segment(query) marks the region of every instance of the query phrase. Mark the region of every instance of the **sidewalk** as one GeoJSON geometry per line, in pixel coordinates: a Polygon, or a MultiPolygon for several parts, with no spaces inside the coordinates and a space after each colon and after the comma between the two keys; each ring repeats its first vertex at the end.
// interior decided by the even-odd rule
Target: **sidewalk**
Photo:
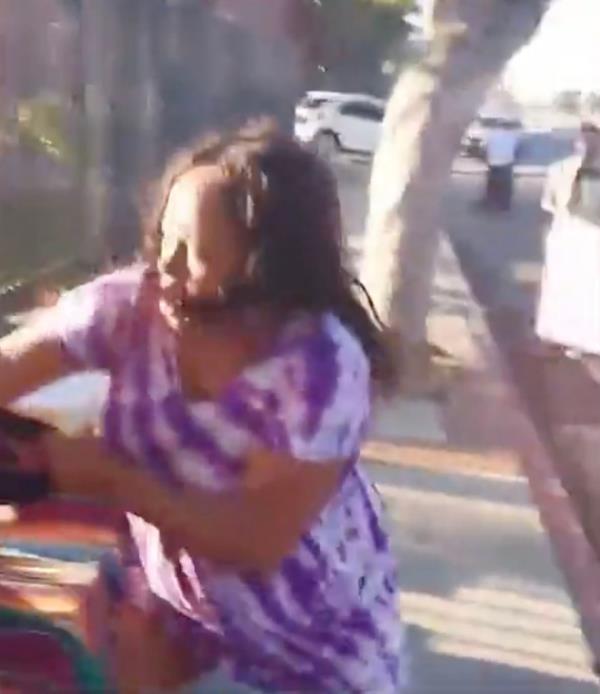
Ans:
{"type": "Polygon", "coordinates": [[[386,502],[396,548],[399,555],[402,590],[400,606],[407,629],[413,665],[413,685],[409,694],[453,692],[457,694],[513,693],[534,694],[592,694],[596,689],[575,613],[566,594],[560,573],[553,561],[539,517],[530,503],[526,481],[453,472],[431,472],[408,467],[374,464],[369,468],[386,502]]]}
{"type": "MultiPolygon", "coordinates": [[[[376,415],[373,436],[364,453],[378,461],[423,469],[470,472],[477,471],[500,476],[524,476],[528,481],[531,497],[538,510],[549,541],[548,547],[561,570],[565,585],[576,607],[587,640],[598,661],[600,654],[600,564],[585,533],[580,511],[566,490],[560,474],[556,448],[533,414],[506,343],[499,347],[500,331],[494,323],[504,318],[486,312],[489,283],[478,281],[486,278],[471,277],[468,284],[453,250],[445,238],[438,260],[428,322],[431,341],[453,355],[467,367],[458,372],[443,397],[439,400],[398,398],[376,415]]],[[[350,257],[359,262],[362,247],[367,199],[368,171],[344,166],[338,173],[350,257]]],[[[489,244],[498,234],[485,234],[482,243],[489,244]]],[[[538,223],[537,218],[525,222],[538,223]]],[[[485,264],[478,272],[486,272],[485,264]]],[[[542,398],[553,397],[547,393],[542,398]]]]}
{"type": "Polygon", "coordinates": [[[598,463],[598,451],[600,447],[600,359],[593,357],[574,359],[563,356],[544,358],[528,352],[517,345],[510,352],[509,359],[516,379],[519,383],[529,410],[534,416],[538,428],[546,440],[555,460],[558,474],[576,509],[583,528],[597,558],[600,558],[600,467],[598,463]]]}
{"type": "Polygon", "coordinates": [[[399,399],[377,414],[372,439],[364,453],[399,474],[395,492],[383,487],[395,500],[392,506],[404,509],[404,525],[396,530],[402,560],[407,620],[426,641],[417,640],[417,669],[430,673],[416,692],[443,691],[446,684],[456,685],[453,691],[596,692],[589,664],[589,652],[577,627],[577,616],[568,596],[575,602],[588,643],[596,654],[600,654],[600,567],[571,500],[560,480],[553,453],[539,427],[534,424],[520,392],[514,386],[510,369],[491,335],[484,316],[463,276],[451,247],[444,242],[438,265],[430,321],[431,339],[469,366],[454,378],[443,398],[436,400],[399,399]],[[449,659],[442,665],[435,645],[441,637],[435,628],[445,630],[458,621],[463,658],[478,658],[478,664],[449,659]],[[425,565],[419,544],[404,537],[422,522],[437,548],[425,565]],[[571,653],[568,667],[547,644],[538,646],[537,658],[525,665],[526,649],[514,645],[526,636],[531,645],[549,637],[561,653],[571,653]],[[436,487],[435,493],[415,496],[405,480],[414,475],[436,487]],[[482,619],[472,626],[459,616],[463,599],[482,619]],[[529,622],[526,604],[537,614],[560,615],[535,628],[529,622]],[[481,614],[474,595],[480,595],[482,580],[490,602],[481,614]],[[568,648],[556,635],[559,622],[570,625],[568,648]],[[415,616],[413,600],[427,604],[426,617],[415,616]],[[494,623],[501,612],[502,638],[493,637],[494,623]],[[438,588],[443,576],[452,576],[452,590],[438,588]],[[486,633],[483,644],[468,636],[472,629],[486,633]],[[474,485],[482,491],[483,498],[464,492],[474,485]],[[498,612],[497,605],[513,605],[498,612]],[[588,684],[576,684],[582,676],[588,684]]]}

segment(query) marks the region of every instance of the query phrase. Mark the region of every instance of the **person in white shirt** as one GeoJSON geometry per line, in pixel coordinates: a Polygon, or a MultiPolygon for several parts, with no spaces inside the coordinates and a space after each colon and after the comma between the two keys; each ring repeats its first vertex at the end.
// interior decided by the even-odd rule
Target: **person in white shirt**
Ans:
{"type": "Polygon", "coordinates": [[[518,145],[518,135],[515,129],[509,123],[501,125],[491,130],[487,138],[486,147],[486,161],[488,166],[486,187],[485,204],[492,208],[504,210],[510,209],[512,201],[513,183],[513,169],[516,158],[518,145]]]}
{"type": "Polygon", "coordinates": [[[541,204],[542,208],[553,217],[545,242],[543,275],[535,327],[535,332],[540,341],[540,355],[553,357],[565,353],[572,358],[588,355],[600,356],[600,112],[591,112],[584,114],[574,154],[554,164],[549,170],[541,204]]]}

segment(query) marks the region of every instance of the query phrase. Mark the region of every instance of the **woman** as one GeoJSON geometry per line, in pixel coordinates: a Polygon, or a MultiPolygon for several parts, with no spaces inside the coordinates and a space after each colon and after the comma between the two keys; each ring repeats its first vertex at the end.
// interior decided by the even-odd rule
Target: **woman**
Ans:
{"type": "Polygon", "coordinates": [[[541,353],[556,357],[566,350],[568,356],[600,355],[600,115],[590,112],[582,122],[576,153],[550,168],[541,207],[552,216],[552,224],[545,243],[544,272],[536,321],[536,334],[548,347],[541,353]]]}
{"type": "Polygon", "coordinates": [[[148,264],[104,276],[64,296],[43,321],[6,338],[0,345],[3,402],[74,369],[101,368],[111,373],[110,393],[103,417],[102,442],[48,437],[45,445],[52,486],[57,493],[85,496],[127,510],[134,560],[139,566],[135,604],[160,619],[164,629],[146,629],[132,608],[124,611],[121,643],[132,687],[171,686],[215,665],[232,681],[223,691],[236,692],[234,681],[267,692],[396,693],[406,673],[402,659],[403,632],[396,613],[395,567],[380,519],[381,503],[357,461],[368,420],[372,392],[388,385],[392,376],[380,329],[361,304],[342,263],[339,206],[332,175],[314,155],[269,128],[247,128],[228,138],[214,138],[177,160],[147,233],[148,264]],[[175,669],[173,654],[192,656],[175,669]],[[136,674],[137,653],[146,661],[136,674]]]}

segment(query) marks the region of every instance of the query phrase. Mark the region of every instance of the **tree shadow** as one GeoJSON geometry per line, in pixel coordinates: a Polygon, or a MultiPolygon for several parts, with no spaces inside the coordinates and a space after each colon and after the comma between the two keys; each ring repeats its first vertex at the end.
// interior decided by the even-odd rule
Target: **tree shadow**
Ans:
{"type": "Polygon", "coordinates": [[[435,694],[445,692],[449,694],[485,694],[485,692],[503,693],[544,694],[592,694],[598,689],[590,682],[580,682],[569,678],[549,676],[520,667],[511,666],[476,658],[469,655],[470,648],[475,652],[477,643],[464,642],[464,655],[453,655],[436,652],[429,630],[416,626],[410,626],[408,630],[408,638],[411,651],[412,665],[412,682],[406,694],[435,694]]]}
{"type": "Polygon", "coordinates": [[[396,466],[373,466],[370,470],[386,501],[394,549],[400,557],[401,609],[407,629],[415,676],[411,694],[441,691],[472,692],[503,692],[520,691],[536,694],[591,694],[593,678],[575,613],[564,590],[562,578],[551,557],[547,539],[529,499],[527,482],[459,473],[439,473],[396,466]]]}

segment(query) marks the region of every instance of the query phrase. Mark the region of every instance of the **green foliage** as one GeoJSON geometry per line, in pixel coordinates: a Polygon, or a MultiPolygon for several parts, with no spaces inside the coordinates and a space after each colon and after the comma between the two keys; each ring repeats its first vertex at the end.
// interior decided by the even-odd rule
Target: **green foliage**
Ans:
{"type": "Polygon", "coordinates": [[[79,219],[79,200],[73,191],[51,191],[36,190],[16,193],[0,199],[0,295],[6,286],[17,280],[29,277],[47,267],[63,263],[82,253],[83,241],[79,219]]]}
{"type": "Polygon", "coordinates": [[[403,15],[413,7],[413,0],[320,0],[317,7],[317,25],[320,37],[319,44],[320,51],[319,61],[326,69],[329,74],[330,86],[346,89],[356,89],[376,91],[382,78],[381,69],[384,62],[394,55],[407,30],[403,15]]]}
{"type": "Polygon", "coordinates": [[[69,140],[65,123],[64,107],[57,101],[49,97],[37,97],[21,102],[18,107],[17,122],[17,132],[21,144],[68,164],[74,163],[74,149],[69,140]]]}
{"type": "Polygon", "coordinates": [[[82,7],[82,0],[61,0],[62,4],[64,5],[67,10],[77,14],[81,13],[82,7]]]}

